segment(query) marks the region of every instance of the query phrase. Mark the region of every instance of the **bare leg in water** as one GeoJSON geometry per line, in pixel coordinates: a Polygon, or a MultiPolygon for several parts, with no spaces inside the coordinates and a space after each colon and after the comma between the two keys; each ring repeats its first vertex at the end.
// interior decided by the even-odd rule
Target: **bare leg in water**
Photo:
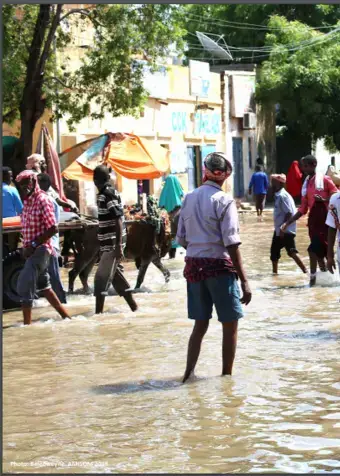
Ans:
{"type": "Polygon", "coordinates": [[[272,261],[272,266],[273,274],[278,274],[278,261],[272,261]]]}
{"type": "Polygon", "coordinates": [[[309,253],[310,263],[310,275],[311,273],[310,281],[310,285],[311,287],[315,285],[316,283],[316,279],[317,263],[317,258],[316,254],[310,251],[309,253]]]}
{"type": "MultiPolygon", "coordinates": [[[[66,309],[60,301],[52,289],[49,289],[42,291],[42,293],[49,303],[60,315],[64,319],[70,317],[66,309]]],[[[32,316],[32,306],[29,304],[23,304],[22,306],[24,321],[24,325],[30,325],[32,316]]]]}
{"type": "Polygon", "coordinates": [[[190,376],[194,371],[195,367],[197,363],[201,348],[201,344],[204,336],[206,333],[209,326],[209,319],[204,321],[196,321],[191,335],[189,340],[187,358],[187,364],[184,376],[182,382],[184,383],[190,376]]]}
{"type": "Polygon", "coordinates": [[[222,323],[223,333],[222,358],[223,363],[222,370],[222,375],[231,375],[236,352],[237,338],[238,321],[228,322],[222,323]]]}
{"type": "Polygon", "coordinates": [[[105,295],[96,295],[96,300],[95,313],[98,314],[104,313],[103,312],[105,301],[105,295]]]}
{"type": "Polygon", "coordinates": [[[327,271],[327,268],[326,263],[324,258],[317,258],[318,264],[320,271],[325,272],[327,271]]]}
{"type": "Polygon", "coordinates": [[[292,252],[290,255],[291,259],[292,258],[302,271],[303,273],[307,273],[307,270],[305,266],[299,256],[296,252],[292,252]]]}

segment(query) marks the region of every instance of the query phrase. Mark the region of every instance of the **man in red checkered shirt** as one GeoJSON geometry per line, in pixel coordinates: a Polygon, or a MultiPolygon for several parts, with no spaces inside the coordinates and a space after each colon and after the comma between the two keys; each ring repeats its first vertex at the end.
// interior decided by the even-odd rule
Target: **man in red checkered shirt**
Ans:
{"type": "Polygon", "coordinates": [[[25,326],[31,324],[31,318],[33,301],[37,292],[41,292],[55,310],[56,309],[62,318],[69,318],[67,311],[51,288],[48,267],[51,255],[54,251],[51,242],[51,237],[58,232],[57,224],[52,203],[45,192],[41,190],[38,184],[37,177],[32,171],[26,170],[17,176],[16,180],[20,186],[24,200],[24,205],[21,218],[23,239],[23,255],[26,260],[24,267],[21,272],[18,279],[18,286],[17,290],[22,299],[22,305],[24,321],[25,326]]]}

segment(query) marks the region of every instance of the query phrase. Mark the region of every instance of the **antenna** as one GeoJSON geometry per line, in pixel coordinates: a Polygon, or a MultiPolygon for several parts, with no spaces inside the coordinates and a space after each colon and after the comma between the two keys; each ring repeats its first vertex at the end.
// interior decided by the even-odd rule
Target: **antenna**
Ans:
{"type": "Polygon", "coordinates": [[[210,34],[210,36],[218,36],[217,42],[210,38],[205,34],[201,32],[195,31],[198,39],[205,50],[217,58],[221,59],[234,60],[225,41],[223,35],[220,36],[216,35],[210,34]],[[223,40],[223,47],[217,43],[221,40],[223,40]]]}

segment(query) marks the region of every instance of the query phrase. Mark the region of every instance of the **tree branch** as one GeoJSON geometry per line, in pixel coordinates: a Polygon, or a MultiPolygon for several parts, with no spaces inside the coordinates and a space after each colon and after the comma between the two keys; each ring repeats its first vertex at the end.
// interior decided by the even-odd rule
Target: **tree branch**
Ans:
{"type": "Polygon", "coordinates": [[[85,16],[90,19],[90,20],[94,25],[95,26],[103,26],[98,20],[93,18],[91,15],[90,9],[74,9],[72,10],[71,10],[62,17],[60,19],[60,23],[66,18],[71,15],[74,14],[79,14],[85,16]]]}
{"type": "Polygon", "coordinates": [[[51,80],[55,81],[62,85],[64,87],[68,89],[74,89],[68,85],[62,81],[62,80],[58,78],[53,76],[54,77],[50,76],[52,77],[46,77],[44,80],[45,83],[51,80]]]}
{"type": "Polygon", "coordinates": [[[51,45],[55,35],[56,30],[59,25],[60,21],[60,17],[63,5],[58,3],[56,13],[52,21],[52,24],[48,34],[47,40],[46,40],[43,52],[40,59],[39,66],[39,76],[40,76],[44,69],[46,61],[48,57],[50,51],[51,45]]]}
{"type": "Polygon", "coordinates": [[[35,25],[33,38],[31,43],[27,65],[27,71],[26,82],[29,83],[34,77],[37,71],[37,67],[45,33],[50,17],[50,5],[43,4],[45,5],[40,5],[39,14],[35,25]]]}
{"type": "Polygon", "coordinates": [[[59,19],[61,23],[64,19],[73,14],[78,14],[83,15],[89,17],[90,17],[90,13],[89,10],[85,9],[75,9],[71,10],[59,19]]]}
{"type": "Polygon", "coordinates": [[[65,88],[70,90],[84,93],[88,90],[86,88],[82,88],[72,87],[63,82],[60,78],[54,76],[51,76],[44,78],[44,82],[46,83],[51,80],[57,82],[65,88]]]}
{"type": "Polygon", "coordinates": [[[8,121],[6,120],[11,120],[11,116],[12,118],[13,116],[17,111],[18,113],[18,109],[13,109],[8,112],[4,114],[3,114],[2,118],[2,122],[5,123],[8,121]]]}

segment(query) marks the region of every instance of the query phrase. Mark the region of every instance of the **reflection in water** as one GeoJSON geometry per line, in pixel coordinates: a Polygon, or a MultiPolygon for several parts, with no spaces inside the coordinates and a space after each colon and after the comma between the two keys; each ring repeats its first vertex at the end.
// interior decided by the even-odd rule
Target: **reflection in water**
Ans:
{"type": "MultiPolygon", "coordinates": [[[[69,307],[74,319],[62,322],[42,301],[34,312],[34,324],[30,327],[22,327],[20,311],[4,314],[4,395],[4,470],[12,472],[166,472],[239,473],[268,471],[279,472],[335,472],[339,469],[340,423],[339,345],[340,335],[339,288],[307,287],[307,279],[285,255],[280,263],[280,276],[272,277],[269,256],[272,227],[270,218],[260,224],[248,217],[242,224],[243,253],[254,294],[253,300],[240,324],[238,349],[233,377],[221,377],[221,330],[216,318],[212,322],[203,345],[196,378],[184,386],[180,382],[185,364],[187,342],[192,325],[186,318],[185,282],[182,276],[183,255],[168,263],[172,273],[172,281],[165,286],[162,275],[152,266],[148,272],[143,291],[136,296],[141,310],[136,314],[131,313],[122,299],[115,296],[108,298],[105,314],[93,316],[94,297],[77,295],[70,297],[69,307]]],[[[300,223],[297,243],[307,265],[307,229],[300,223]]],[[[136,274],[133,265],[127,264],[127,276],[133,284],[136,274]]]]}

